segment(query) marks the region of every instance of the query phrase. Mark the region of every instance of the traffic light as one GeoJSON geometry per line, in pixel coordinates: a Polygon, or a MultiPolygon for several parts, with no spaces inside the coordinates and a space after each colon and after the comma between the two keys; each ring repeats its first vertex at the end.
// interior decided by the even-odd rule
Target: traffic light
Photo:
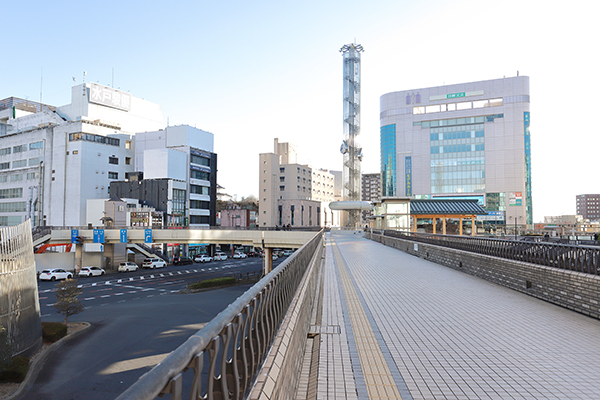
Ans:
{"type": "Polygon", "coordinates": [[[84,238],[80,236],[77,236],[76,239],[75,243],[78,244],[83,244],[84,238]]]}

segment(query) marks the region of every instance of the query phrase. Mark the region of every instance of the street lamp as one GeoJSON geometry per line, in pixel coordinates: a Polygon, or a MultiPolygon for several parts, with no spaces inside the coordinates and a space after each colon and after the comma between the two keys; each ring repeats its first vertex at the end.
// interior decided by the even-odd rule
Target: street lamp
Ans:
{"type": "MultiPolygon", "coordinates": [[[[515,236],[515,240],[517,240],[517,218],[516,216],[512,217],[512,216],[510,217],[514,219],[514,226],[515,226],[514,230],[515,236]]],[[[523,218],[520,215],[518,218],[519,220],[523,218]]]]}

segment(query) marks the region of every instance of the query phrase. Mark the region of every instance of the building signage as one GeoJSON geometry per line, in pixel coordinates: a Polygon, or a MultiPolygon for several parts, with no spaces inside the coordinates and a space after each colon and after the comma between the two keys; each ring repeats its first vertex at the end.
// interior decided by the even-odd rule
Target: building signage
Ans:
{"type": "Polygon", "coordinates": [[[412,160],[411,156],[406,156],[405,159],[405,196],[412,196],[412,160]]]}
{"type": "Polygon", "coordinates": [[[129,111],[131,107],[131,102],[132,96],[128,93],[108,87],[94,83],[90,83],[90,91],[89,102],[126,111],[129,111]]]}
{"type": "Polygon", "coordinates": [[[211,171],[210,167],[199,166],[195,165],[190,165],[190,169],[205,172],[211,172],[211,171]]]}
{"type": "Polygon", "coordinates": [[[152,243],[152,229],[145,229],[145,233],[144,235],[145,239],[145,243],[152,243]]]}
{"type": "Polygon", "coordinates": [[[211,157],[212,156],[208,153],[193,149],[190,149],[190,152],[191,154],[203,157],[210,159],[211,157]]]}
{"type": "Polygon", "coordinates": [[[478,91],[464,92],[450,93],[442,95],[429,96],[429,100],[431,101],[440,100],[455,99],[473,96],[477,96],[485,94],[484,93],[483,89],[478,91]]]}
{"type": "Polygon", "coordinates": [[[509,192],[509,206],[521,206],[522,204],[522,192],[509,192]]]}
{"type": "Polygon", "coordinates": [[[504,211],[488,211],[486,215],[478,215],[477,217],[477,221],[503,221],[505,220],[504,211]]]}
{"type": "Polygon", "coordinates": [[[71,232],[71,243],[77,243],[77,238],[79,235],[79,230],[77,229],[72,229],[71,232]]]}
{"type": "Polygon", "coordinates": [[[127,229],[120,229],[120,243],[127,243],[127,229]]]}
{"type": "Polygon", "coordinates": [[[94,229],[93,232],[93,242],[96,243],[104,243],[104,229],[94,229]]]}

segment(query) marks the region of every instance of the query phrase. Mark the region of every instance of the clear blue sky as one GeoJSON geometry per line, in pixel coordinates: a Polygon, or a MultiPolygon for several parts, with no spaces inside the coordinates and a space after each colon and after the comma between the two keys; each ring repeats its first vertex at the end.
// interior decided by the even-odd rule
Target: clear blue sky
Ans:
{"type": "Polygon", "coordinates": [[[574,214],[576,194],[600,193],[598,178],[600,139],[595,119],[598,114],[596,94],[600,93],[597,56],[599,35],[596,22],[600,3],[592,1],[406,1],[315,1],[293,2],[259,1],[181,1],[173,2],[111,1],[35,1],[3,3],[3,61],[0,65],[0,98],[14,96],[39,101],[41,85],[44,103],[60,106],[69,102],[73,76],[81,83],[83,71],[87,71],[86,80],[112,86],[114,69],[114,86],[161,105],[167,124],[187,124],[215,133],[215,150],[219,156],[219,182],[231,194],[240,197],[258,193],[258,153],[273,151],[273,137],[299,145],[300,162],[323,168],[341,170],[339,147],[342,139],[342,59],[338,49],[355,41],[363,45],[361,140],[364,150],[363,172],[379,172],[379,96],[392,91],[513,76],[518,72],[530,77],[534,221],[541,221],[545,215],[574,214]]]}

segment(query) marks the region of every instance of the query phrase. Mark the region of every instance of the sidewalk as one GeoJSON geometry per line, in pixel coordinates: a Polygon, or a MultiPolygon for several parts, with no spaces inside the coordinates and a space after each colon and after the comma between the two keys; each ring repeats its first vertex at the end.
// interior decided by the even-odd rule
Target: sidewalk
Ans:
{"type": "Polygon", "coordinates": [[[320,319],[315,322],[320,327],[316,395],[317,399],[518,399],[600,399],[600,381],[597,377],[600,366],[600,321],[570,311],[451,269],[420,259],[363,238],[361,233],[333,232],[326,235],[326,254],[323,273],[323,287],[320,319]]]}

